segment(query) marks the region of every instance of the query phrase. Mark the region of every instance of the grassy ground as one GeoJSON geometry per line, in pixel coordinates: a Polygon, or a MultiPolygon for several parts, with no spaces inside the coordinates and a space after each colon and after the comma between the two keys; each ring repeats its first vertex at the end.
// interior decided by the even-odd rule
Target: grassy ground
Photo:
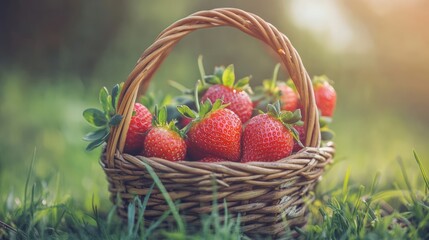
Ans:
{"type": "MultiPolygon", "coordinates": [[[[104,174],[98,164],[99,151],[84,152],[85,144],[81,139],[88,128],[80,114],[87,106],[97,106],[96,97],[98,86],[90,86],[79,79],[68,79],[53,85],[48,83],[30,86],[19,80],[29,76],[8,75],[2,77],[2,87],[0,91],[0,114],[2,139],[0,138],[0,219],[0,238],[13,239],[53,238],[138,239],[163,237],[173,239],[215,239],[247,239],[240,233],[239,222],[230,220],[223,224],[216,210],[202,219],[204,228],[194,234],[188,231],[184,223],[175,225],[170,229],[159,229],[155,226],[143,229],[141,225],[121,223],[114,213],[114,208],[108,200],[107,185],[104,174]]],[[[406,119],[389,109],[363,111],[356,105],[348,105],[345,99],[339,106],[332,128],[337,132],[335,140],[337,147],[336,163],[328,170],[317,190],[315,203],[310,207],[311,212],[310,225],[303,231],[303,237],[309,239],[338,239],[342,238],[377,239],[429,238],[429,221],[428,186],[423,177],[422,169],[429,169],[429,151],[426,138],[428,130],[423,123],[413,119],[406,119]],[[421,155],[422,168],[418,165],[412,153],[413,148],[421,155]]],[[[137,202],[129,208],[131,215],[138,208],[144,208],[144,202],[137,202]]],[[[181,222],[181,218],[176,218],[177,223],[181,222]]]]}

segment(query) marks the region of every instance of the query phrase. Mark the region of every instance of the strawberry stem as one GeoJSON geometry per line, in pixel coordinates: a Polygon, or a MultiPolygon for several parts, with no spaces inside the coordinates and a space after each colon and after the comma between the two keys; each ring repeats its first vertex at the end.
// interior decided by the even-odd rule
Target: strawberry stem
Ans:
{"type": "Polygon", "coordinates": [[[201,55],[199,55],[198,60],[198,66],[200,74],[201,80],[204,87],[206,85],[205,78],[206,74],[205,73],[203,62],[203,56],[201,55]]]}
{"type": "Polygon", "coordinates": [[[174,88],[178,90],[184,94],[188,94],[192,92],[192,91],[183,85],[177,82],[172,80],[168,80],[168,83],[174,88]]]}
{"type": "Polygon", "coordinates": [[[274,90],[276,87],[276,83],[278,75],[278,71],[279,71],[280,64],[278,64],[280,63],[276,64],[273,74],[273,75],[270,86],[270,90],[274,90]]]}
{"type": "Polygon", "coordinates": [[[197,111],[198,112],[200,111],[200,107],[198,94],[198,90],[199,86],[201,83],[201,82],[202,81],[198,80],[195,87],[194,95],[195,99],[195,103],[197,111]]]}

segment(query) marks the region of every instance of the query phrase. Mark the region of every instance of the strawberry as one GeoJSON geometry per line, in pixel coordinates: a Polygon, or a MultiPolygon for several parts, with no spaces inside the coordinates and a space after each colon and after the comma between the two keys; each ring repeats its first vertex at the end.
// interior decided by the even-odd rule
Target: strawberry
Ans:
{"type": "MultiPolygon", "coordinates": [[[[305,130],[303,125],[295,125],[294,127],[297,131],[299,138],[299,139],[301,143],[304,143],[306,139],[305,133],[304,129],[305,130]]],[[[297,152],[303,148],[298,142],[299,141],[294,141],[293,152],[297,152]]]]}
{"type": "Polygon", "coordinates": [[[313,86],[316,104],[320,112],[321,116],[330,117],[332,117],[335,109],[336,103],[336,92],[334,88],[332,87],[331,82],[333,81],[329,80],[326,76],[315,76],[313,79],[313,86]]]}
{"type": "Polygon", "coordinates": [[[192,119],[184,116],[182,117],[181,117],[179,121],[179,125],[182,127],[186,127],[187,125],[191,123],[192,119]]]}
{"type": "Polygon", "coordinates": [[[201,159],[208,157],[214,157],[212,156],[204,151],[204,150],[199,149],[196,145],[190,144],[189,139],[186,139],[187,147],[188,145],[187,152],[187,156],[189,160],[198,161],[201,159]]]}
{"type": "Polygon", "coordinates": [[[131,118],[128,131],[127,132],[125,144],[124,148],[124,152],[131,154],[136,154],[142,151],[142,144],[144,140],[145,135],[151,126],[152,116],[149,110],[143,105],[139,103],[135,103],[134,106],[133,116],[131,118]]]}
{"type": "Polygon", "coordinates": [[[189,149],[192,149],[204,152],[204,157],[208,155],[231,161],[237,161],[240,159],[241,151],[241,138],[242,124],[240,118],[233,112],[225,107],[219,98],[213,105],[208,98],[199,108],[199,104],[197,104],[198,114],[191,110],[188,106],[184,105],[178,106],[178,110],[184,115],[194,119],[186,128],[188,139],[189,149]]]}
{"type": "Polygon", "coordinates": [[[176,161],[185,159],[187,149],[183,133],[175,126],[175,121],[171,121],[167,124],[167,108],[164,106],[158,113],[157,109],[155,115],[152,128],[148,132],[144,139],[142,155],[148,157],[156,157],[161,158],[172,161],[176,161]]]}
{"type": "Polygon", "coordinates": [[[241,161],[244,162],[259,161],[270,162],[279,160],[288,156],[292,153],[294,142],[294,138],[297,139],[297,134],[291,125],[299,121],[301,117],[300,110],[297,110],[293,113],[288,111],[280,112],[280,105],[278,101],[275,105],[268,104],[268,112],[263,114],[258,115],[250,119],[244,131],[242,141],[243,139],[243,155],[241,161]]]}
{"type": "Polygon", "coordinates": [[[238,115],[242,123],[246,122],[251,116],[253,108],[252,102],[248,94],[245,89],[249,88],[248,83],[250,78],[248,77],[241,79],[234,85],[235,79],[234,69],[233,65],[229,65],[228,67],[224,69],[221,79],[216,75],[212,75],[211,77],[205,77],[209,82],[215,85],[210,86],[201,98],[202,102],[203,102],[209,99],[214,102],[218,99],[222,99],[223,104],[230,104],[225,108],[229,109],[238,115]]]}
{"type": "Polygon", "coordinates": [[[292,87],[290,87],[291,80],[289,80],[287,84],[285,83],[278,83],[277,85],[280,92],[280,96],[281,110],[291,111],[295,111],[298,107],[298,101],[299,103],[298,95],[292,87]]]}
{"type": "Polygon", "coordinates": [[[256,89],[256,93],[253,98],[253,103],[255,108],[260,109],[265,109],[269,103],[270,104],[274,103],[279,100],[281,105],[281,110],[291,111],[295,111],[298,107],[299,103],[299,98],[291,79],[286,82],[277,82],[277,78],[278,72],[280,66],[281,65],[277,64],[274,70],[272,79],[268,79],[263,81],[263,85],[257,88],[256,89]]]}

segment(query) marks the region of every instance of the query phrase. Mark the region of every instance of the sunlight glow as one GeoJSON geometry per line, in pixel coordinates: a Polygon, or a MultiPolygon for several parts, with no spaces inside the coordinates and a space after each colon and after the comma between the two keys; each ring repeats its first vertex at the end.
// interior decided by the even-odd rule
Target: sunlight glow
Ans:
{"type": "Polygon", "coordinates": [[[368,45],[367,41],[365,41],[365,37],[357,33],[354,26],[350,23],[336,0],[315,1],[313,0],[291,0],[289,10],[293,20],[300,28],[305,28],[313,32],[318,36],[325,38],[326,44],[334,50],[346,50],[358,51],[367,49],[368,45]],[[355,44],[357,43],[356,39],[359,39],[359,44],[355,44]]]}

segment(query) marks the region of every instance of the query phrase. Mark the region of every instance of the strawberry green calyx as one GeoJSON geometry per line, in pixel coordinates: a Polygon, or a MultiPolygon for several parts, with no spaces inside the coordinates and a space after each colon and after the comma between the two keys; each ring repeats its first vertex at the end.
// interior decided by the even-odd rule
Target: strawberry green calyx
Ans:
{"type": "Polygon", "coordinates": [[[176,126],[177,121],[175,119],[170,121],[168,121],[168,116],[167,107],[165,106],[161,107],[159,110],[157,106],[155,106],[154,115],[152,121],[152,125],[157,127],[161,127],[172,131],[177,133],[181,138],[185,138],[185,133],[176,126]]]}
{"type": "Polygon", "coordinates": [[[312,80],[313,86],[322,85],[326,84],[326,83],[330,85],[332,85],[335,83],[325,75],[320,75],[322,76],[314,76],[312,80]]]}
{"type": "Polygon", "coordinates": [[[291,111],[295,111],[298,107],[299,101],[299,97],[293,82],[290,78],[288,81],[277,81],[278,72],[281,64],[277,64],[274,69],[273,75],[271,79],[267,79],[262,82],[262,86],[256,87],[256,94],[252,96],[252,100],[255,108],[260,109],[265,109],[268,104],[272,104],[279,100],[280,100],[281,108],[282,110],[291,111]]]}
{"type": "Polygon", "coordinates": [[[234,65],[231,64],[225,68],[221,67],[215,68],[215,73],[212,75],[204,76],[205,82],[206,82],[213,85],[219,84],[227,87],[233,89],[240,91],[251,91],[249,84],[249,83],[251,76],[247,76],[243,78],[239,79],[236,83],[235,71],[234,70],[234,65]]]}
{"type": "Polygon", "coordinates": [[[279,89],[277,85],[277,80],[280,64],[276,64],[275,69],[274,67],[273,75],[271,79],[267,79],[262,81],[262,86],[257,88],[256,90],[256,94],[252,98],[253,101],[260,101],[264,99],[266,99],[271,102],[274,102],[274,100],[279,98],[281,94],[279,89]]]}
{"type": "MultiPolygon", "coordinates": [[[[189,108],[189,106],[185,105],[181,105],[177,106],[178,111],[184,116],[188,118],[193,119],[192,122],[198,122],[207,117],[212,113],[220,109],[222,109],[228,106],[230,104],[222,104],[222,100],[221,99],[217,99],[212,105],[212,103],[209,98],[203,103],[198,105],[198,112],[196,112],[189,108]]],[[[192,124],[188,124],[184,131],[187,132],[189,128],[192,124]]]]}
{"type": "Polygon", "coordinates": [[[96,128],[96,130],[89,133],[84,136],[83,140],[90,142],[85,149],[88,151],[90,151],[96,148],[102,144],[107,140],[110,133],[110,128],[113,126],[117,126],[122,120],[123,116],[116,114],[117,107],[119,95],[122,89],[123,83],[119,84],[116,84],[113,88],[110,95],[106,87],[102,88],[99,93],[99,101],[102,106],[102,110],[91,108],[84,110],[83,116],[88,123],[92,126],[96,128]]]}
{"type": "Polygon", "coordinates": [[[297,130],[292,126],[295,125],[302,125],[303,123],[301,120],[302,117],[300,109],[295,110],[294,112],[288,111],[281,111],[280,104],[279,100],[278,102],[277,100],[275,104],[268,104],[267,109],[267,114],[281,122],[292,134],[293,138],[298,142],[298,144],[302,146],[302,144],[299,139],[299,134],[297,130]]]}

